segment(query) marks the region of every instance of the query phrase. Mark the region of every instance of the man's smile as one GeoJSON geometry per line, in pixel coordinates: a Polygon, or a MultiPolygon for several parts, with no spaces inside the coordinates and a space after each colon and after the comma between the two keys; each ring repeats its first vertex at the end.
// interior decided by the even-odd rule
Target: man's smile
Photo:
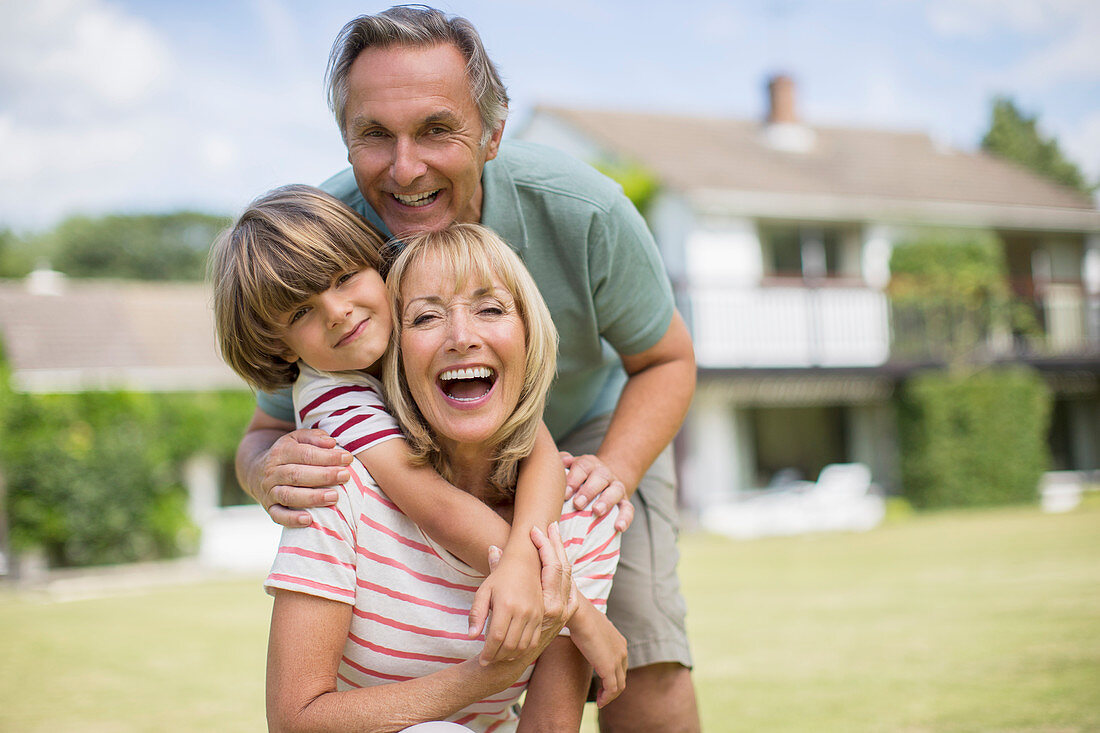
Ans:
{"type": "Polygon", "coordinates": [[[392,192],[391,195],[401,204],[412,207],[421,207],[433,203],[442,189],[435,189],[437,190],[413,194],[403,194],[392,192]]]}

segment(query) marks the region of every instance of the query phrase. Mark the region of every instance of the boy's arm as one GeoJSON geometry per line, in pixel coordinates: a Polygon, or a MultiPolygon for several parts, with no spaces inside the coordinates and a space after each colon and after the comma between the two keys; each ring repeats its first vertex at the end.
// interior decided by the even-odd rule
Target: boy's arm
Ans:
{"type": "Polygon", "coordinates": [[[531,600],[539,598],[538,573],[539,564],[537,551],[528,538],[532,527],[545,531],[547,526],[560,518],[565,494],[565,471],[555,443],[544,423],[540,425],[533,452],[520,462],[511,528],[500,564],[483,585],[484,594],[479,594],[471,611],[471,618],[480,618],[488,612],[487,604],[492,596],[494,614],[502,612],[517,620],[526,613],[527,624],[513,623],[505,630],[503,625],[493,625],[486,636],[486,642],[481,658],[484,663],[500,657],[508,658],[511,649],[522,649],[532,645],[537,634],[537,615],[526,611],[531,600]]]}
{"type": "MultiPolygon", "coordinates": [[[[469,635],[473,637],[480,633],[492,611],[481,656],[482,663],[515,658],[530,648],[537,640],[542,612],[538,552],[528,538],[533,521],[510,529],[507,522],[479,499],[447,482],[431,467],[413,465],[404,439],[390,439],[359,452],[356,456],[398,508],[432,538],[472,567],[488,576],[481,584],[469,614],[469,635]],[[491,572],[486,561],[489,546],[508,548],[500,565],[491,572]]],[[[560,497],[564,495],[564,472],[551,439],[549,450],[544,444],[541,458],[545,463],[548,450],[558,465],[560,497]]],[[[555,519],[560,515],[562,499],[558,498],[555,519]]],[[[545,533],[548,521],[537,526],[545,533]]]]}
{"type": "Polygon", "coordinates": [[[573,643],[590,665],[600,680],[600,688],[597,693],[597,706],[602,707],[614,699],[625,689],[628,658],[626,640],[606,616],[582,595],[578,593],[580,601],[577,611],[567,625],[573,643]]]}
{"type": "MultiPolygon", "coordinates": [[[[482,501],[446,481],[431,466],[414,466],[406,441],[392,438],[355,454],[386,494],[406,516],[446,549],[481,573],[488,574],[487,551],[490,545],[506,547],[509,537],[509,524],[482,501]]],[[[535,582],[537,586],[537,556],[535,552],[535,582]]]]}

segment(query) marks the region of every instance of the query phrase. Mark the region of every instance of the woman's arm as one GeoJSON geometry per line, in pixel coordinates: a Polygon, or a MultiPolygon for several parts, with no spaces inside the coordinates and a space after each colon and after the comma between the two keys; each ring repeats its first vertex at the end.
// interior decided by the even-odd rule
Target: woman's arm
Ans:
{"type": "Polygon", "coordinates": [[[452,665],[424,677],[370,687],[337,691],[336,676],[351,620],[351,605],[287,590],[276,590],[269,641],[267,676],[267,704],[269,728],[273,731],[397,731],[416,723],[442,719],[512,684],[545,648],[554,641],[564,624],[576,610],[576,598],[569,565],[556,526],[552,526],[547,536],[534,529],[531,538],[539,550],[544,613],[539,642],[535,650],[514,661],[480,665],[475,659],[452,665]]]}
{"type": "Polygon", "coordinates": [[[470,660],[418,679],[337,692],[336,676],[351,620],[352,605],[291,591],[279,590],[275,593],[268,650],[267,677],[267,707],[268,723],[270,731],[399,731],[416,723],[443,719],[466,707],[507,687],[519,677],[530,660],[484,666],[470,660]]]}

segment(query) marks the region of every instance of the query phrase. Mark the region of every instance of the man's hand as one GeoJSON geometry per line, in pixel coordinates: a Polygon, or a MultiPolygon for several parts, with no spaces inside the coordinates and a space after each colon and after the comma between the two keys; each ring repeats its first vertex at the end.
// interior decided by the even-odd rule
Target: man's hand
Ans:
{"type": "Polygon", "coordinates": [[[289,527],[309,525],[312,520],[304,508],[330,505],[336,502],[337,494],[334,488],[350,479],[350,473],[346,467],[352,460],[352,455],[338,446],[335,440],[320,430],[294,430],[293,425],[271,417],[257,408],[237,451],[237,476],[244,490],[260,503],[276,523],[289,527]]]}
{"type": "Polygon", "coordinates": [[[490,573],[477,591],[469,616],[469,635],[472,639],[479,634],[491,610],[491,620],[485,635],[485,644],[479,659],[483,666],[498,661],[510,661],[522,656],[534,648],[539,638],[540,623],[543,615],[542,600],[538,564],[533,568],[521,559],[501,559],[502,551],[491,545],[489,555],[490,573]]]}
{"type": "Polygon", "coordinates": [[[572,497],[574,506],[580,510],[591,504],[593,513],[597,516],[604,516],[616,503],[620,509],[615,524],[616,531],[623,532],[631,525],[634,514],[634,509],[623,483],[617,479],[612,471],[599,457],[592,454],[576,456],[562,450],[560,453],[564,466],[569,469],[566,480],[566,498],[572,497]]]}

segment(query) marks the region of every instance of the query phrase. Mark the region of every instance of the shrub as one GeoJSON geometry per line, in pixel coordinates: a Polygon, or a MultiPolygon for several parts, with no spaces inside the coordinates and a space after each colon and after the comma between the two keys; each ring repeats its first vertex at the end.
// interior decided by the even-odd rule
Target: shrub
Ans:
{"type": "Polygon", "coordinates": [[[52,566],[75,566],[173,557],[191,549],[197,534],[187,515],[187,497],[182,481],[182,465],[188,457],[201,450],[230,460],[251,411],[252,397],[248,392],[185,394],[91,393],[56,395],[14,394],[2,386],[0,398],[0,464],[5,478],[10,542],[14,550],[43,549],[52,566]]]}
{"type": "Polygon", "coordinates": [[[902,480],[906,497],[918,508],[996,505],[1034,501],[1041,474],[1050,462],[1046,438],[1052,399],[1044,382],[1033,370],[1017,367],[971,373],[924,372],[911,379],[904,387],[899,414],[902,480]]]}

